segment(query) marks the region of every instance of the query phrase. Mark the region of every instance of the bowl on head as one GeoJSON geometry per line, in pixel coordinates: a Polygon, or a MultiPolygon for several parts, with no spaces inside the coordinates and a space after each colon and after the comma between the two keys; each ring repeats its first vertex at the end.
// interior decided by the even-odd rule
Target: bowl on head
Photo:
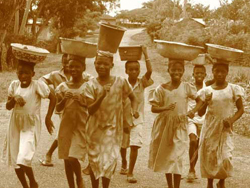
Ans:
{"type": "Polygon", "coordinates": [[[228,47],[215,44],[206,43],[208,53],[210,54],[212,58],[218,59],[230,62],[231,61],[233,61],[243,57],[244,51],[237,49],[228,47]]]}
{"type": "Polygon", "coordinates": [[[142,52],[142,47],[139,45],[135,45],[131,46],[120,46],[119,49],[119,53],[121,61],[137,61],[141,60],[142,52]]]}
{"type": "Polygon", "coordinates": [[[97,44],[92,43],[81,40],[70,39],[66,38],[60,38],[61,42],[61,48],[62,52],[67,54],[79,56],[87,58],[92,58],[96,56],[97,46],[97,44]]]}
{"type": "Polygon", "coordinates": [[[204,49],[203,47],[190,45],[184,43],[168,41],[160,40],[155,40],[153,41],[157,43],[157,50],[160,55],[166,58],[172,59],[192,61],[193,60],[200,54],[204,53],[204,49]]]}
{"type": "Polygon", "coordinates": [[[98,50],[104,51],[108,51],[112,53],[116,53],[119,46],[122,40],[124,34],[126,30],[125,28],[114,25],[102,23],[100,25],[100,31],[98,41],[98,50]]]}
{"type": "Polygon", "coordinates": [[[39,63],[45,60],[47,56],[50,52],[48,50],[29,45],[25,45],[17,43],[11,43],[12,48],[12,52],[16,59],[28,62],[35,63],[39,63]]]}

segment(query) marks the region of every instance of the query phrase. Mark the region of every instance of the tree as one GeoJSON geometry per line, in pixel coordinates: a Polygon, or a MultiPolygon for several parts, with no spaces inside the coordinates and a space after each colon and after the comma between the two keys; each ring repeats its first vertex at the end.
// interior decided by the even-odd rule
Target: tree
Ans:
{"type": "MultiPolygon", "coordinates": [[[[53,28],[59,31],[62,36],[63,34],[65,38],[67,35],[72,36],[73,32],[70,34],[69,30],[75,27],[76,21],[77,23],[79,19],[83,19],[85,14],[89,14],[91,12],[98,12],[102,13],[107,10],[106,6],[112,8],[118,4],[119,4],[119,0],[33,0],[32,7],[30,8],[31,12],[30,16],[33,20],[33,35],[37,40],[37,38],[44,27],[46,27],[53,18],[53,28]],[[43,22],[38,32],[35,32],[35,27],[37,18],[42,18],[43,22]]],[[[81,27],[83,29],[87,30],[88,27],[85,28],[81,27]]]]}
{"type": "Polygon", "coordinates": [[[229,4],[227,0],[221,0],[221,7],[220,7],[213,13],[213,17],[217,19],[221,18],[222,17],[227,19],[236,21],[237,20],[241,18],[241,13],[242,7],[244,7],[248,2],[249,4],[249,0],[234,0],[230,3],[229,4]]]}
{"type": "Polygon", "coordinates": [[[10,28],[13,28],[13,24],[12,26],[14,16],[17,11],[23,8],[25,4],[25,0],[10,0],[6,1],[0,0],[0,35],[1,33],[0,40],[0,50],[4,41],[8,30],[10,30],[10,28]]]}
{"type": "Polygon", "coordinates": [[[195,5],[188,4],[187,7],[187,11],[190,15],[190,17],[195,18],[201,18],[208,19],[211,15],[211,11],[209,6],[203,6],[205,5],[198,3],[200,4],[193,4],[195,5]]]}

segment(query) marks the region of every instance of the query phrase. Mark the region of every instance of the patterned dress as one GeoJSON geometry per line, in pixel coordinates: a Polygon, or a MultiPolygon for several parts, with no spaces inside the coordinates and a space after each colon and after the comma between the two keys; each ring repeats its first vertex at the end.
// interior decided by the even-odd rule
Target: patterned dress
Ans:
{"type": "Polygon", "coordinates": [[[56,94],[58,101],[62,100],[62,99],[67,91],[71,92],[74,94],[80,95],[80,99],[85,106],[80,105],[79,102],[72,99],[68,99],[65,104],[65,106],[62,112],[62,117],[58,137],[58,155],[60,159],[68,159],[68,157],[73,157],[82,160],[84,160],[87,153],[86,148],[86,135],[85,131],[86,127],[86,123],[88,116],[87,106],[85,98],[83,94],[84,88],[84,83],[79,89],[70,89],[64,81],[58,86],[56,90],[56,94]]]}
{"type": "Polygon", "coordinates": [[[33,80],[27,88],[21,88],[21,82],[18,80],[14,80],[10,85],[8,91],[8,96],[13,97],[19,95],[25,100],[25,104],[22,108],[20,105],[16,104],[12,111],[6,138],[4,146],[3,155],[3,160],[7,162],[8,164],[13,166],[20,165],[31,167],[31,163],[37,147],[38,142],[40,137],[41,129],[41,116],[40,111],[42,98],[48,98],[50,91],[49,87],[45,83],[41,81],[33,80]]]}
{"type": "MultiPolygon", "coordinates": [[[[88,153],[90,165],[94,173],[96,179],[102,177],[111,178],[115,170],[117,162],[117,158],[119,157],[123,134],[123,104],[122,106],[123,97],[128,96],[132,93],[132,89],[126,79],[119,77],[115,77],[115,80],[109,91],[106,96],[103,100],[98,110],[92,115],[89,118],[86,131],[87,133],[88,153]]],[[[97,100],[97,98],[101,96],[103,90],[101,84],[95,79],[91,79],[87,84],[85,90],[85,96],[93,100],[97,100]]]]}
{"type": "Polygon", "coordinates": [[[156,172],[169,173],[178,174],[182,174],[183,162],[183,158],[188,147],[187,120],[186,114],[188,107],[188,98],[196,99],[197,95],[196,92],[196,88],[192,85],[186,82],[182,82],[177,89],[171,91],[166,89],[162,85],[158,86],[155,90],[151,90],[149,96],[149,101],[151,105],[160,107],[167,106],[171,104],[176,102],[176,105],[173,111],[166,111],[159,114],[156,118],[152,129],[151,138],[149,158],[149,168],[154,170],[156,172]]]}
{"type": "Polygon", "coordinates": [[[203,126],[201,134],[200,159],[201,175],[203,178],[218,179],[224,179],[228,177],[232,176],[233,170],[232,160],[233,142],[233,133],[231,128],[226,129],[223,124],[223,120],[234,115],[235,111],[235,103],[240,97],[244,98],[244,89],[240,86],[229,83],[225,89],[219,90],[215,90],[210,86],[205,88],[201,90],[200,95],[200,99],[205,100],[206,94],[212,93],[212,98],[208,105],[207,113],[205,118],[205,122],[203,126]]]}

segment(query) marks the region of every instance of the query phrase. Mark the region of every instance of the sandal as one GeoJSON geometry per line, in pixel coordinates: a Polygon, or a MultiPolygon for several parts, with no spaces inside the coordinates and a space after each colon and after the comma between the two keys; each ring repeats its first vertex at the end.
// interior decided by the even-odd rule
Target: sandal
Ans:
{"type": "Polygon", "coordinates": [[[189,172],[187,176],[187,182],[188,182],[192,183],[196,178],[197,180],[197,178],[194,172],[189,172]]]}
{"type": "Polygon", "coordinates": [[[125,175],[127,175],[128,171],[128,169],[121,168],[120,173],[120,174],[125,175]]]}
{"type": "Polygon", "coordinates": [[[128,183],[137,183],[136,177],[135,179],[133,176],[128,176],[127,179],[128,183]]]}
{"type": "Polygon", "coordinates": [[[45,160],[39,159],[40,164],[43,166],[51,167],[54,166],[53,163],[50,162],[45,160]]]}

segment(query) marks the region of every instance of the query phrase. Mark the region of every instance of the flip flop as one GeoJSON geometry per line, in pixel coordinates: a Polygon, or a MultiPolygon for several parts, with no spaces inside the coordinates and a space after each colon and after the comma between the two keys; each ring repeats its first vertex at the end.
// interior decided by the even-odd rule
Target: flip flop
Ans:
{"type": "Polygon", "coordinates": [[[128,171],[128,169],[121,168],[120,173],[122,175],[127,175],[128,171]]]}
{"type": "Polygon", "coordinates": [[[127,179],[128,183],[137,183],[136,177],[135,179],[133,176],[128,176],[127,179]]]}
{"type": "Polygon", "coordinates": [[[187,182],[192,183],[196,178],[196,176],[194,172],[189,172],[187,176],[187,182]]]}
{"type": "Polygon", "coordinates": [[[53,163],[49,162],[45,160],[39,159],[40,164],[43,166],[51,167],[54,166],[53,163]]]}

